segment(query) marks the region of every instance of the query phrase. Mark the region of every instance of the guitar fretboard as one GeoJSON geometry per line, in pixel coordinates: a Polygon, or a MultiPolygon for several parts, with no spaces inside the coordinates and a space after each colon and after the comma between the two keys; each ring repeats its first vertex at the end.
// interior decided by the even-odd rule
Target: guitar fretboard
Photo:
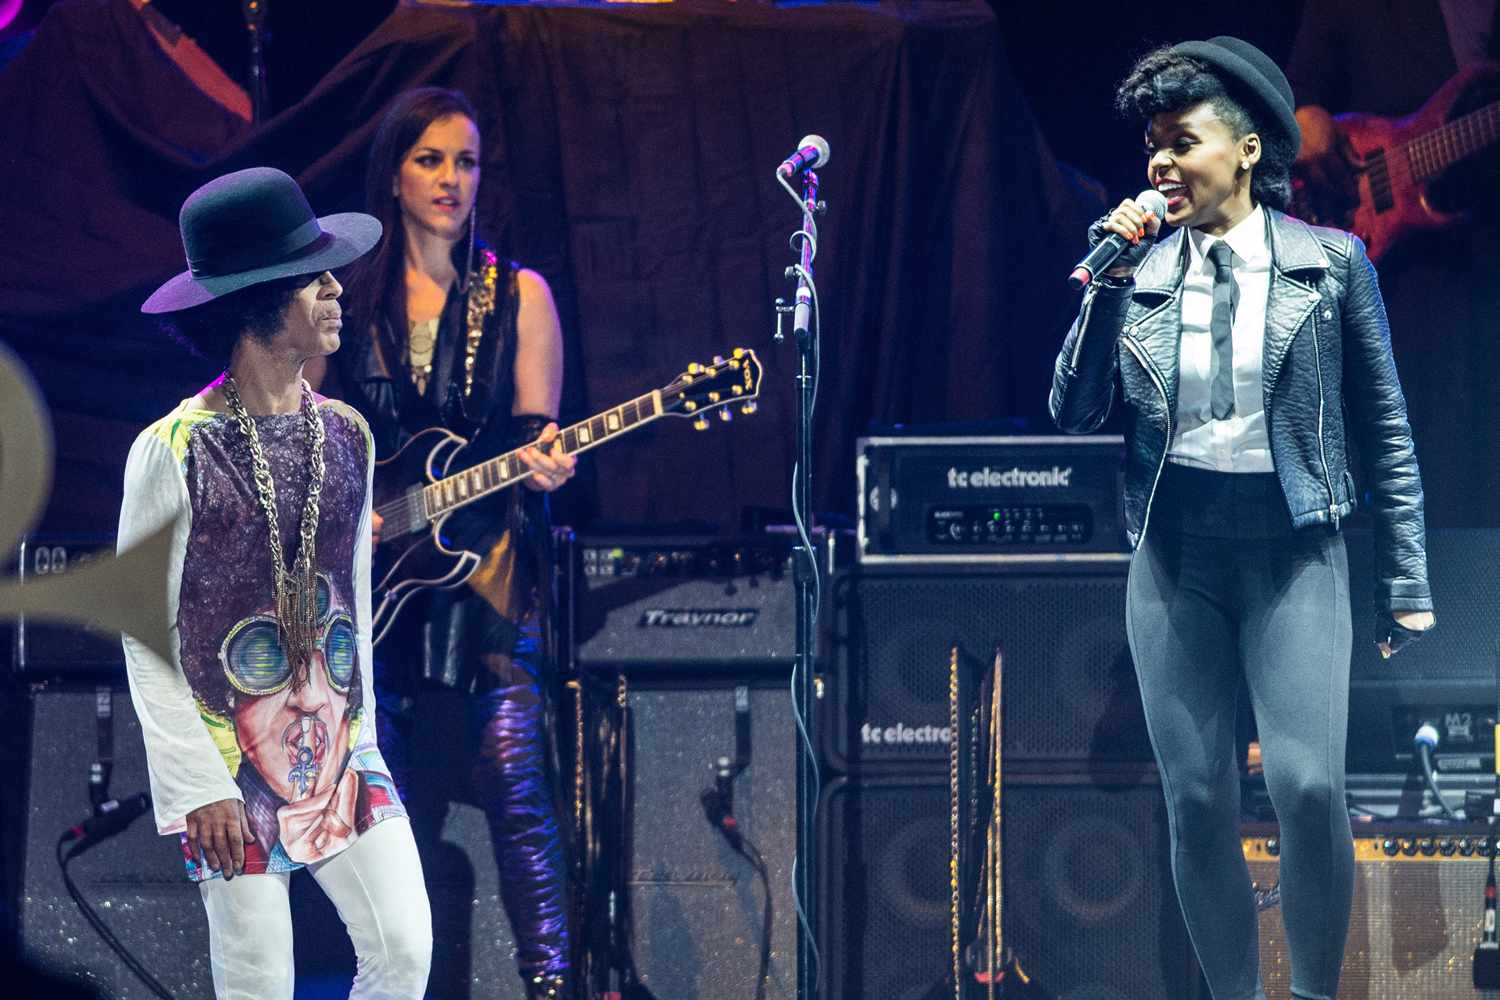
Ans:
{"type": "MultiPolygon", "coordinates": [[[[520,452],[530,445],[509,452],[437,481],[423,488],[422,493],[426,514],[429,520],[484,496],[504,489],[527,476],[531,469],[520,459],[520,452]]],[[[561,430],[557,438],[564,454],[574,454],[588,450],[609,439],[631,431],[661,416],[660,390],[641,396],[561,430]]]]}
{"type": "Polygon", "coordinates": [[[1414,181],[1420,182],[1430,179],[1457,162],[1474,154],[1495,143],[1500,137],[1500,102],[1494,102],[1462,116],[1408,142],[1405,146],[1414,181]]]}

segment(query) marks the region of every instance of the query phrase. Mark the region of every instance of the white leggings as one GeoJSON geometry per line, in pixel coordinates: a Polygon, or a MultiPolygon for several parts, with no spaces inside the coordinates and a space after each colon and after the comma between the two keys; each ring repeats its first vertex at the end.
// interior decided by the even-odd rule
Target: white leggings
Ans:
{"type": "MultiPolygon", "coordinates": [[[[352,940],[357,958],[357,968],[350,1000],[420,1000],[426,990],[432,950],[431,915],[420,862],[408,819],[398,816],[378,823],[341,853],[308,869],[336,908],[352,940]]],[[[216,1000],[290,1000],[294,990],[293,934],[288,895],[289,873],[240,876],[228,882],[219,877],[199,884],[209,923],[212,973],[216,1000]]]]}

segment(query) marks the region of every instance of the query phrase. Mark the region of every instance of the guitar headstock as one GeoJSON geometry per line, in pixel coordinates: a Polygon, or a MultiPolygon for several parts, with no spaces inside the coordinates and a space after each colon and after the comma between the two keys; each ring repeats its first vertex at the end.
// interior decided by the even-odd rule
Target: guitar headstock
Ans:
{"type": "Polygon", "coordinates": [[[717,410],[722,421],[731,421],[735,408],[747,416],[755,411],[764,369],[752,349],[734,348],[729,358],[717,357],[709,364],[692,364],[672,382],[661,389],[663,415],[691,417],[697,430],[704,430],[709,426],[707,413],[717,410]]]}

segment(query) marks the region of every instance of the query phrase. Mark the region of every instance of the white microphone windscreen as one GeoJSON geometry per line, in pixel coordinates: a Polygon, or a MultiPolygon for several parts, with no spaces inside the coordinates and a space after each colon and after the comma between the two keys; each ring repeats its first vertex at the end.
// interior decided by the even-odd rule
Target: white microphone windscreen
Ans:
{"type": "Polygon", "coordinates": [[[1142,191],[1134,201],[1144,210],[1154,213],[1158,219],[1164,221],[1167,214],[1167,201],[1164,195],[1153,188],[1142,191]]]}
{"type": "Polygon", "coordinates": [[[808,168],[819,168],[824,167],[828,164],[830,157],[830,148],[826,139],[816,134],[808,134],[798,144],[799,149],[811,146],[815,147],[818,153],[817,160],[808,164],[808,168]]]}

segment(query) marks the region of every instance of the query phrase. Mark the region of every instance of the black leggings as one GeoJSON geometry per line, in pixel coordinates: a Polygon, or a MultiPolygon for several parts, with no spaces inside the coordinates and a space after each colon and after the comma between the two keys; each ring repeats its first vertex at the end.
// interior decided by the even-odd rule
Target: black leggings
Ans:
{"type": "Polygon", "coordinates": [[[1167,800],[1175,884],[1188,929],[1215,1000],[1261,1000],[1256,907],[1238,833],[1240,799],[1235,740],[1236,702],[1242,676],[1247,682],[1259,730],[1267,787],[1281,825],[1281,904],[1290,950],[1293,993],[1309,1000],[1331,1000],[1336,993],[1349,919],[1353,882],[1352,836],[1343,795],[1351,635],[1346,554],[1342,537],[1316,528],[1266,540],[1194,536],[1166,517],[1164,526],[1153,523],[1132,561],[1128,583],[1127,626],[1147,718],[1167,800]]]}

